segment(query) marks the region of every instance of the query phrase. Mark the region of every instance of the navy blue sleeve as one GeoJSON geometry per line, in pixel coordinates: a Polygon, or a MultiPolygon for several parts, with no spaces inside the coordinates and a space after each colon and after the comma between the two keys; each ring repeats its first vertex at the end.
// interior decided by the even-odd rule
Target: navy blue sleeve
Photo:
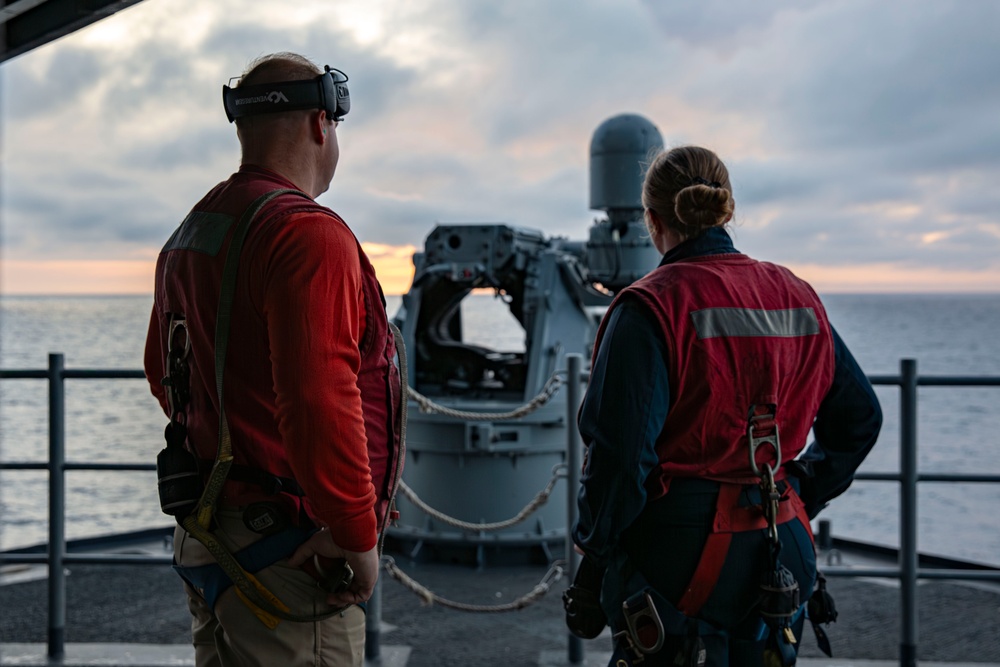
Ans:
{"type": "Polygon", "coordinates": [[[834,379],[829,391],[821,403],[813,428],[815,439],[798,459],[798,467],[792,469],[793,474],[801,477],[801,495],[810,518],[815,517],[831,500],[844,492],[851,484],[855,472],[876,442],[882,423],[881,407],[870,383],[852,355],[835,330],[833,330],[835,357],[834,379]]]}
{"type": "Polygon", "coordinates": [[[595,359],[579,416],[580,433],[587,448],[578,501],[578,520],[573,532],[573,539],[593,561],[603,568],[618,537],[637,517],[646,503],[645,480],[658,462],[655,444],[668,412],[669,392],[665,343],[650,313],[637,302],[622,300],[609,314],[609,321],[595,359]]]}

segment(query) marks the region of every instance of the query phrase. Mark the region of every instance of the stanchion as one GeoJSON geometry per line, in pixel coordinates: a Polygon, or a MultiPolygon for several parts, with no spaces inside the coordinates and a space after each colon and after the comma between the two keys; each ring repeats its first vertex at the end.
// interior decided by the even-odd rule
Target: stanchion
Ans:
{"type": "MultiPolygon", "coordinates": [[[[582,356],[578,354],[568,354],[566,358],[568,371],[567,384],[567,451],[566,455],[567,475],[567,519],[565,559],[567,564],[567,575],[570,586],[575,579],[579,560],[572,538],[572,529],[576,522],[577,495],[579,491],[582,460],[582,445],[576,417],[580,399],[582,356]]],[[[582,640],[570,632],[568,647],[568,660],[570,664],[582,664],[584,656],[582,640]]]]}
{"type": "Polygon", "coordinates": [[[918,636],[917,605],[917,577],[918,571],[917,540],[917,483],[918,477],[917,454],[917,364],[915,359],[902,359],[900,363],[901,388],[900,403],[900,535],[899,564],[901,576],[900,597],[902,617],[901,621],[900,662],[901,667],[915,667],[918,636]]]}
{"type": "Polygon", "coordinates": [[[382,593],[382,581],[384,573],[380,572],[371,597],[367,603],[365,623],[365,660],[375,661],[381,658],[380,643],[382,593]]]}
{"type": "Polygon", "coordinates": [[[48,556],[48,657],[58,659],[63,658],[66,618],[66,605],[64,559],[66,551],[65,518],[65,427],[64,356],[60,354],[50,354],[48,371],[49,393],[49,533],[48,556]]]}

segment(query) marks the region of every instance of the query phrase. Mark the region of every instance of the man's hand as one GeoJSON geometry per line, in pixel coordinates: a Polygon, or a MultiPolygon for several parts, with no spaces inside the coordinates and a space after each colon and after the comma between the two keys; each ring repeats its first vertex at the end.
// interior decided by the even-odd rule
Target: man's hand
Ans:
{"type": "Polygon", "coordinates": [[[327,603],[336,606],[345,606],[366,601],[371,597],[379,572],[379,560],[376,547],[364,552],[354,552],[343,549],[335,543],[329,531],[324,527],[299,547],[289,560],[289,564],[294,567],[300,566],[308,560],[316,556],[330,558],[344,558],[355,574],[347,590],[327,595],[327,603]]]}

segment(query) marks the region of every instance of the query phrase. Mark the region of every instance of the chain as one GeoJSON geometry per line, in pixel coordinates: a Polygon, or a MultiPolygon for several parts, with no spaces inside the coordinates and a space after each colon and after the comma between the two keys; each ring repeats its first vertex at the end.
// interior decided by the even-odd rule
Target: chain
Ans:
{"type": "Polygon", "coordinates": [[[410,502],[430,516],[448,525],[462,529],[474,531],[495,531],[515,525],[522,522],[530,516],[534,511],[547,502],[558,480],[566,475],[566,464],[556,464],[552,470],[552,476],[547,485],[515,516],[506,520],[489,523],[473,523],[459,520],[449,516],[431,507],[418,497],[414,491],[400,479],[399,489],[410,502]]]}
{"type": "Polygon", "coordinates": [[[462,611],[476,613],[497,613],[520,610],[534,603],[546,595],[553,584],[559,581],[563,575],[565,562],[561,560],[554,561],[546,573],[530,592],[509,603],[497,605],[480,605],[458,602],[441,597],[409,576],[396,565],[394,559],[388,556],[383,556],[383,568],[395,579],[422,599],[425,605],[437,604],[441,606],[462,611]]]}
{"type": "Polygon", "coordinates": [[[471,421],[500,421],[517,419],[530,414],[549,401],[565,380],[558,373],[551,376],[547,381],[540,392],[526,404],[508,412],[500,413],[482,413],[458,410],[435,403],[411,387],[407,388],[409,396],[417,403],[422,413],[436,413],[455,418],[471,421]]]}

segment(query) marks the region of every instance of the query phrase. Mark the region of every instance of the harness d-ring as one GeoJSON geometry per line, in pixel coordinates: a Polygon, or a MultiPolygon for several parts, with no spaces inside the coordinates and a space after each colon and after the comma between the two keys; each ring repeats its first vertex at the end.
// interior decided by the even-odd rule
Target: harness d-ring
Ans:
{"type": "Polygon", "coordinates": [[[623,613],[627,629],[627,634],[631,642],[631,647],[644,656],[658,652],[663,646],[665,638],[665,633],[662,621],[657,611],[654,603],[648,591],[643,591],[641,596],[632,596],[623,603],[623,613]],[[647,643],[645,630],[650,626],[656,634],[652,639],[652,643],[647,643]]]}
{"type": "Polygon", "coordinates": [[[768,412],[757,414],[758,405],[751,405],[748,412],[747,434],[749,450],[749,461],[751,469],[756,476],[763,477],[764,473],[757,464],[756,457],[756,450],[763,445],[770,444],[775,453],[775,462],[773,466],[767,466],[772,472],[778,470],[782,463],[782,455],[776,417],[776,406],[772,404],[766,404],[759,407],[766,408],[768,412]],[[769,421],[774,433],[767,435],[759,435],[754,432],[765,421],[769,421]]]}

